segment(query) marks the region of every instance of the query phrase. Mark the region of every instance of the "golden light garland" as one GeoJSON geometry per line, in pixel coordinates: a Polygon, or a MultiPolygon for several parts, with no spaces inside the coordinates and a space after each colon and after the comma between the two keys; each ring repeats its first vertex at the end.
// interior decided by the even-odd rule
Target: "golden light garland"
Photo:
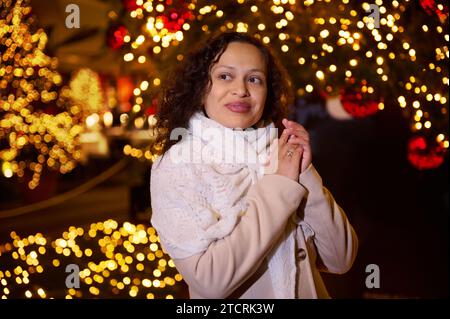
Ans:
{"type": "Polygon", "coordinates": [[[103,222],[92,223],[88,228],[71,226],[58,238],[52,241],[40,233],[21,238],[15,231],[9,233],[12,241],[0,245],[0,299],[15,298],[89,298],[96,297],[145,298],[150,299],[159,298],[174,299],[180,293],[182,277],[177,271],[173,262],[160,246],[158,237],[153,227],[125,222],[120,225],[117,221],[110,219],[103,222]],[[65,267],[70,264],[76,264],[79,268],[80,288],[66,287],[65,278],[70,274],[65,272],[65,267]]]}

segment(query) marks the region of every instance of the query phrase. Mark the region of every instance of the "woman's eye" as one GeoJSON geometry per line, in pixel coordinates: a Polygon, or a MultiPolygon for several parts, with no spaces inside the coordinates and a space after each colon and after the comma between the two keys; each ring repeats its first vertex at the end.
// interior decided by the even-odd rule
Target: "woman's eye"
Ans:
{"type": "Polygon", "coordinates": [[[252,77],[251,76],[250,81],[257,84],[261,84],[262,82],[262,80],[258,77],[252,77]]]}
{"type": "Polygon", "coordinates": [[[219,77],[221,79],[226,80],[227,78],[227,77],[231,76],[228,74],[220,74],[219,77]]]}

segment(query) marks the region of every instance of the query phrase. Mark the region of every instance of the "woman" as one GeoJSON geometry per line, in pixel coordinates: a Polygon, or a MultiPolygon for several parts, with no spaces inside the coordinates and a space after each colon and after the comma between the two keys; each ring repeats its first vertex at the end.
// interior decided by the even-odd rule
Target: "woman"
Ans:
{"type": "Polygon", "coordinates": [[[164,250],[169,254],[188,285],[191,298],[328,298],[329,296],[318,271],[343,274],[350,269],[357,251],[357,237],[345,214],[322,183],[321,178],[313,166],[308,134],[302,126],[286,119],[288,106],[292,101],[291,87],[286,73],[269,49],[253,37],[238,33],[230,32],[210,38],[206,44],[193,51],[175,73],[166,89],[157,115],[163,154],[153,165],[151,178],[152,222],[158,233],[164,250]],[[273,132],[282,129],[280,136],[273,132]]]}

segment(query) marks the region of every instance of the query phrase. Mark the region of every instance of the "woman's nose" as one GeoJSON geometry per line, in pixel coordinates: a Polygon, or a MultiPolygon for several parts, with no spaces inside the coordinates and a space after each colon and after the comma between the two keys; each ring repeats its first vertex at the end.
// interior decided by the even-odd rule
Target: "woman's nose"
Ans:
{"type": "Polygon", "coordinates": [[[249,94],[245,81],[236,81],[235,87],[233,89],[233,94],[237,95],[241,97],[245,97],[249,95],[249,94]]]}

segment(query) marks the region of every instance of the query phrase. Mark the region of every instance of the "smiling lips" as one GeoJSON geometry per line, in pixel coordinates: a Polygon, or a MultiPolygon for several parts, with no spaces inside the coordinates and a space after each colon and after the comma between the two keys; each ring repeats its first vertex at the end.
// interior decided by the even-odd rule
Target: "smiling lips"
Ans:
{"type": "Polygon", "coordinates": [[[250,110],[251,106],[250,104],[243,102],[233,102],[231,103],[227,103],[225,106],[230,110],[233,112],[242,113],[248,112],[250,110]]]}

